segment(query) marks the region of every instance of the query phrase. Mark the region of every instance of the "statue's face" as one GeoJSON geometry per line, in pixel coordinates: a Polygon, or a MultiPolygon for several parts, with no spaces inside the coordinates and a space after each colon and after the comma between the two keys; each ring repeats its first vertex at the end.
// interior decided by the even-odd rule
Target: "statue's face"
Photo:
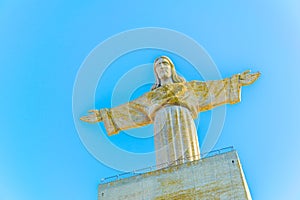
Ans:
{"type": "Polygon", "coordinates": [[[167,60],[163,59],[160,59],[155,62],[155,69],[157,74],[160,80],[161,79],[167,79],[171,78],[172,73],[171,70],[171,66],[169,62],[167,60]]]}

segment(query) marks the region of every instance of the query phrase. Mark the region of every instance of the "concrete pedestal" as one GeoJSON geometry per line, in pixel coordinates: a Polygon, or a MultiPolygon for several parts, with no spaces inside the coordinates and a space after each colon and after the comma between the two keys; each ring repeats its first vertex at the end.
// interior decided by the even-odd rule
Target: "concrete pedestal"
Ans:
{"type": "Polygon", "coordinates": [[[197,199],[206,200],[251,200],[250,194],[238,156],[235,150],[229,152],[187,163],[158,170],[116,181],[104,184],[100,184],[98,189],[98,200],[169,200],[197,199]]]}

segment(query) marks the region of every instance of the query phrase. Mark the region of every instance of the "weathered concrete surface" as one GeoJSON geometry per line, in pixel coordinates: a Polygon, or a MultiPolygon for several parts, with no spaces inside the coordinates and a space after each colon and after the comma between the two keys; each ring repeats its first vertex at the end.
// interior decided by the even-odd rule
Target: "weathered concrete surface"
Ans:
{"type": "Polygon", "coordinates": [[[244,176],[236,150],[211,157],[155,171],[105,184],[99,184],[98,199],[101,200],[151,200],[165,200],[170,199],[179,200],[186,199],[217,200],[238,200],[251,199],[250,193],[244,176]]]}

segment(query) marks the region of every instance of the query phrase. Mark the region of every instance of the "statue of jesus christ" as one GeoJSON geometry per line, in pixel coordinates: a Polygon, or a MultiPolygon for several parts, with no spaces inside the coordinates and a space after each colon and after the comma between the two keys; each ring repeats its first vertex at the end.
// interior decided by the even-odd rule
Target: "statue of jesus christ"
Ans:
{"type": "Polygon", "coordinates": [[[257,80],[261,73],[251,73],[247,71],[222,80],[216,80],[203,82],[201,81],[194,81],[186,82],[185,79],[177,74],[173,63],[169,57],[161,56],[154,61],[154,72],[156,81],[151,90],[140,97],[134,100],[119,106],[110,109],[106,108],[98,110],[90,110],[88,115],[79,118],[85,122],[94,123],[103,121],[108,135],[116,134],[122,130],[143,126],[154,123],[154,139],[156,154],[156,165],[158,166],[164,163],[174,163],[178,164],[188,161],[198,160],[200,157],[200,152],[196,128],[193,120],[197,117],[199,112],[210,110],[217,106],[225,104],[234,104],[241,101],[241,87],[251,84],[257,80]]]}

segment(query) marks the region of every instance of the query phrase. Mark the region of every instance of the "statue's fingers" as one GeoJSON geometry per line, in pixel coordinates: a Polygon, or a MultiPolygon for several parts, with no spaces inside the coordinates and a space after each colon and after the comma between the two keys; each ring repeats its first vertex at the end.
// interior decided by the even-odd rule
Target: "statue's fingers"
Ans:
{"type": "Polygon", "coordinates": [[[245,75],[250,73],[251,71],[252,70],[247,70],[245,71],[241,74],[245,75]]]}
{"type": "Polygon", "coordinates": [[[93,109],[92,109],[87,112],[89,113],[94,113],[98,111],[94,109],[93,109]]]}
{"type": "Polygon", "coordinates": [[[250,77],[251,85],[253,83],[259,78],[260,74],[254,73],[256,74],[252,74],[251,79],[250,77]]]}
{"type": "Polygon", "coordinates": [[[257,73],[252,74],[252,79],[257,80],[260,76],[261,75],[260,72],[255,72],[257,73]]]}
{"type": "Polygon", "coordinates": [[[89,116],[84,116],[80,118],[81,120],[86,122],[93,123],[97,122],[96,118],[89,116]]]}
{"type": "Polygon", "coordinates": [[[80,120],[87,122],[88,121],[87,116],[82,116],[84,117],[80,117],[80,120]]]}
{"type": "Polygon", "coordinates": [[[89,117],[89,122],[94,123],[98,122],[97,121],[97,118],[93,117],[89,117]]]}

